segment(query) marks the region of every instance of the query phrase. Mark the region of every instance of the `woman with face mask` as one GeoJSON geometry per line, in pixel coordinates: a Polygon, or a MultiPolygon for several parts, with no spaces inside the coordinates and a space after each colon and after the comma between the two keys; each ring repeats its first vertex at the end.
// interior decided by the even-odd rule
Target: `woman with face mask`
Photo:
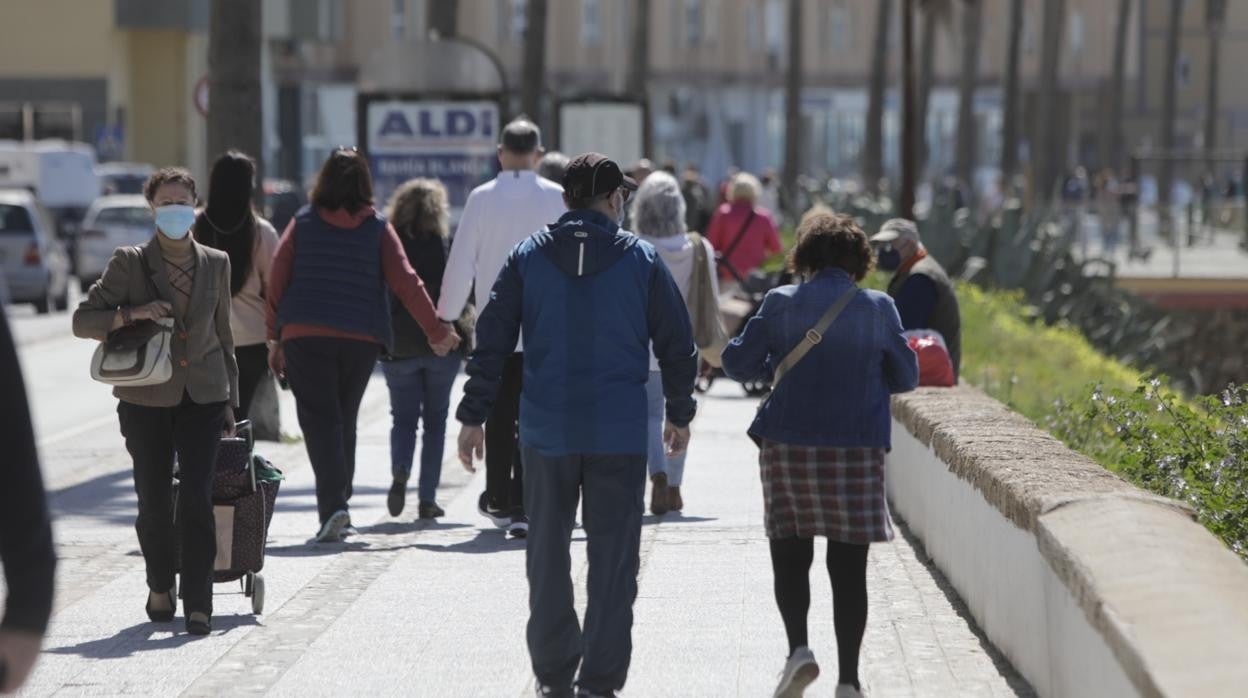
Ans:
{"type": "Polygon", "coordinates": [[[188,235],[195,222],[196,185],[188,170],[165,167],[151,176],[143,190],[153,212],[156,232],[151,240],[139,246],[117,248],[104,273],[73,315],[74,335],[103,342],[113,330],[142,321],[173,317],[172,358],[173,372],[169,381],[157,385],[115,388],[121,431],[132,459],[138,504],[136,527],[147,570],[146,614],[154,622],[171,622],[175,614],[175,535],[181,548],[181,590],[187,632],[204,636],[211,631],[213,566],[216,550],[212,497],[214,465],[220,436],[234,433],[234,408],[238,406],[238,377],[231,326],[231,269],[227,254],[198,244],[188,235]],[[175,454],[179,465],[180,488],[175,513],[171,486],[175,454]]]}

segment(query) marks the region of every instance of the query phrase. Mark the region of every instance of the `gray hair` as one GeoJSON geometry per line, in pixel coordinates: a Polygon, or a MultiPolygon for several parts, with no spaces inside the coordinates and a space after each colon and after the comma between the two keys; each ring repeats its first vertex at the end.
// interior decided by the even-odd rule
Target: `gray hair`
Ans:
{"type": "Polygon", "coordinates": [[[678,182],[675,177],[664,171],[658,171],[649,175],[641,185],[634,199],[631,210],[633,232],[655,238],[664,238],[684,234],[686,230],[686,204],[678,182]]]}
{"type": "Polygon", "coordinates": [[[555,151],[550,151],[540,160],[537,166],[537,172],[540,176],[557,183],[562,186],[567,167],[569,163],[569,158],[561,152],[555,151]]]}

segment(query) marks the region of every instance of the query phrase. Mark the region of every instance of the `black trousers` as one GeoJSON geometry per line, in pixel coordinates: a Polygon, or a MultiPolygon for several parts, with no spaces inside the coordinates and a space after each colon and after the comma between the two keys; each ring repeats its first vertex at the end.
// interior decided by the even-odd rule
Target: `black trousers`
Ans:
{"type": "Polygon", "coordinates": [[[354,476],[358,410],[380,354],[380,346],[374,343],[348,339],[323,337],[306,337],[283,342],[287,378],[296,399],[298,421],[303,433],[308,454],[316,479],[316,490],[319,518],[322,524],[339,510],[347,510],[354,476]]]}
{"type": "Polygon", "coordinates": [[[236,419],[241,420],[248,419],[250,407],[257,389],[261,381],[269,376],[268,359],[268,351],[265,344],[254,344],[235,348],[235,353],[239,374],[239,390],[240,406],[236,413],[236,419]]]}
{"type": "Polygon", "coordinates": [[[225,403],[196,404],[186,395],[177,407],[146,407],[120,401],[118,411],[121,431],[133,462],[135,488],[138,500],[137,532],[146,567],[147,582],[150,590],[163,593],[175,587],[175,534],[181,541],[181,590],[185,612],[212,612],[212,577],[216,546],[212,496],[216,456],[224,425],[225,403]],[[172,483],[175,452],[179,463],[180,482],[176,513],[173,508],[172,483]]]}
{"type": "Polygon", "coordinates": [[[523,471],[518,442],[519,414],[523,372],[523,353],[516,353],[505,360],[497,398],[485,425],[486,445],[486,494],[491,507],[505,511],[523,508],[523,471]]]}

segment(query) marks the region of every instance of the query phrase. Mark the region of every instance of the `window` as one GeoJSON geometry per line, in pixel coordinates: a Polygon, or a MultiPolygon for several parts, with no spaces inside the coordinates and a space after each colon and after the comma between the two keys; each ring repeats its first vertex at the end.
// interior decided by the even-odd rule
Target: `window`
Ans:
{"type": "Polygon", "coordinates": [[[1069,51],[1076,56],[1082,53],[1084,47],[1085,31],[1084,21],[1081,12],[1075,12],[1070,15],[1068,31],[1069,33],[1069,51]]]}
{"type": "Polygon", "coordinates": [[[784,0],[768,0],[765,8],[764,29],[769,68],[773,70],[781,68],[785,62],[785,52],[787,32],[786,24],[787,14],[784,0]]]}
{"type": "Polygon", "coordinates": [[[390,21],[391,33],[393,38],[397,40],[404,40],[406,32],[406,0],[392,0],[392,7],[390,21]]]}
{"type": "Polygon", "coordinates": [[[602,11],[601,0],[582,0],[582,39],[585,46],[592,48],[598,47],[601,43],[602,35],[602,26],[601,17],[602,11]]]}
{"type": "Polygon", "coordinates": [[[702,42],[703,36],[703,5],[702,0],[684,0],[685,18],[685,30],[686,44],[691,47],[699,46],[702,42]]]}
{"type": "Polygon", "coordinates": [[[760,8],[755,2],[751,2],[747,7],[746,24],[747,45],[751,52],[758,52],[762,46],[762,34],[764,30],[762,23],[760,8]]]}
{"type": "Polygon", "coordinates": [[[28,233],[33,231],[33,225],[29,213],[25,207],[5,204],[0,204],[0,233],[28,233]]]}
{"type": "Polygon", "coordinates": [[[527,0],[510,0],[510,34],[513,41],[519,42],[523,41],[527,24],[527,0]]]}
{"type": "Polygon", "coordinates": [[[322,0],[318,3],[319,15],[319,37],[324,40],[335,41],[342,38],[345,19],[342,0],[322,0]]]}
{"type": "Polygon", "coordinates": [[[850,47],[850,35],[849,26],[850,22],[849,11],[840,1],[835,3],[823,5],[824,15],[824,25],[826,29],[830,48],[834,50],[842,50],[850,47]]]}

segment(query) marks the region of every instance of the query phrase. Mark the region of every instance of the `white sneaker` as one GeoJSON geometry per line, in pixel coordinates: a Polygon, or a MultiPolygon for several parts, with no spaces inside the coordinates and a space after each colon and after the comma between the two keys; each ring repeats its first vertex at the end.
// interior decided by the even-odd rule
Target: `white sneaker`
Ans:
{"type": "MultiPolygon", "coordinates": [[[[800,698],[808,686],[818,678],[820,670],[813,654],[808,647],[800,647],[794,651],[787,661],[780,678],[780,682],[774,694],[774,698],[800,698]]],[[[840,698],[839,688],[837,698],[840,698]]]]}
{"type": "Polygon", "coordinates": [[[865,698],[865,694],[863,690],[856,688],[850,684],[840,684],[836,687],[835,698],[865,698]]]}
{"type": "Polygon", "coordinates": [[[317,543],[330,542],[337,542],[341,540],[343,529],[349,525],[350,519],[348,512],[345,510],[338,510],[323,524],[316,538],[317,543]]]}

